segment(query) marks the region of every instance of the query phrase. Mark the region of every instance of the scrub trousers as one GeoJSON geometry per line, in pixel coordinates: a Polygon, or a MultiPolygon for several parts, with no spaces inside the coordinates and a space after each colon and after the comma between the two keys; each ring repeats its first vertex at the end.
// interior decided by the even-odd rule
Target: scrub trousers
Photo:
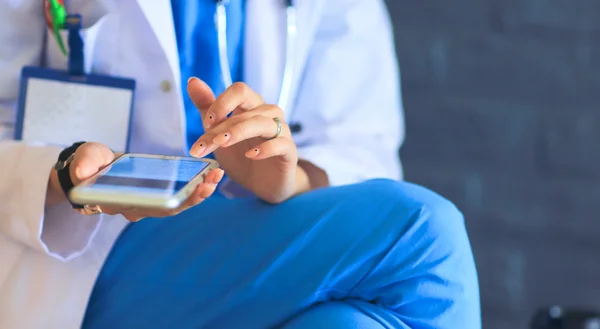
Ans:
{"type": "Polygon", "coordinates": [[[146,219],[128,226],[116,242],[101,271],[91,294],[82,329],[134,328],[239,328],[326,329],[437,328],[481,329],[479,293],[476,269],[462,215],[451,202],[425,188],[410,183],[385,180],[372,180],[358,184],[317,190],[293,198],[279,205],[270,205],[253,198],[231,200],[213,196],[201,204],[176,216],[162,219],[146,219]]]}

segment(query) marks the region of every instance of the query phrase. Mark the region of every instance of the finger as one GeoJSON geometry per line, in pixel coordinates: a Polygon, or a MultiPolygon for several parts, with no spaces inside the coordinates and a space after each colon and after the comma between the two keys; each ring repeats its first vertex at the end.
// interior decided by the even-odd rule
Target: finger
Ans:
{"type": "Polygon", "coordinates": [[[206,113],[215,100],[214,94],[210,87],[203,81],[195,77],[191,77],[188,81],[187,86],[187,91],[190,98],[199,111],[202,119],[205,117],[206,113]]]}
{"type": "Polygon", "coordinates": [[[216,186],[222,179],[224,175],[224,171],[218,167],[209,172],[206,177],[204,183],[198,185],[195,190],[178,208],[166,210],[150,209],[132,209],[134,208],[116,210],[107,208],[106,210],[102,208],[104,213],[111,214],[121,213],[128,221],[136,222],[142,219],[151,217],[158,218],[173,216],[188,208],[197,204],[209,197],[214,193],[216,186]]]}
{"type": "MultiPolygon", "coordinates": [[[[277,123],[272,118],[260,115],[249,118],[249,119],[238,123],[231,127],[226,131],[215,136],[212,142],[220,147],[227,147],[248,139],[259,137],[266,138],[266,139],[273,138],[277,132],[277,123]]],[[[284,128],[282,123],[282,130],[284,128]]]]}
{"type": "Polygon", "coordinates": [[[194,191],[184,202],[176,211],[178,213],[189,208],[198,204],[204,200],[212,195],[215,191],[218,184],[224,176],[224,171],[218,168],[214,168],[207,176],[204,183],[198,185],[194,191]]]}
{"type": "Polygon", "coordinates": [[[264,103],[261,96],[250,88],[247,84],[240,82],[236,82],[226,89],[212,104],[208,110],[203,120],[205,129],[208,129],[219,123],[227,117],[232,112],[237,109],[239,110],[246,111],[252,110],[264,103]]]}
{"type": "Polygon", "coordinates": [[[211,169],[209,173],[204,177],[204,181],[202,183],[217,185],[222,179],[224,176],[224,172],[222,169],[218,168],[213,168],[215,169],[211,169]]]}
{"type": "Polygon", "coordinates": [[[200,203],[213,194],[216,189],[216,184],[203,183],[198,185],[196,189],[180,206],[175,209],[167,210],[161,210],[149,213],[151,217],[161,218],[165,217],[174,216],[187,209],[200,203]]]}
{"type": "Polygon", "coordinates": [[[102,168],[111,163],[115,159],[115,154],[106,146],[102,144],[89,142],[91,143],[86,143],[80,146],[75,153],[73,161],[70,168],[70,175],[74,185],[76,185],[87,179],[96,173],[102,168]]]}
{"type": "MultiPolygon", "coordinates": [[[[191,146],[189,154],[193,157],[195,157],[200,158],[205,156],[217,149],[216,145],[203,140],[199,140],[191,146]]],[[[209,136],[215,136],[212,134],[208,134],[210,135],[205,135],[204,134],[203,139],[207,140],[210,138],[215,138],[209,136]]]]}
{"type": "Polygon", "coordinates": [[[224,172],[222,169],[218,168],[213,168],[207,175],[204,181],[204,183],[217,185],[222,179],[224,176],[224,172]]]}
{"type": "Polygon", "coordinates": [[[137,222],[145,218],[147,218],[147,216],[143,216],[142,214],[136,211],[135,212],[125,213],[123,215],[128,221],[133,222],[137,222]]]}
{"type": "Polygon", "coordinates": [[[215,136],[219,133],[225,131],[226,127],[225,122],[228,124],[234,124],[243,120],[243,118],[239,117],[231,117],[224,122],[215,127],[215,128],[205,132],[191,147],[189,153],[192,157],[196,157],[200,158],[209,154],[218,148],[218,146],[212,142],[215,136]]]}
{"type": "Polygon", "coordinates": [[[249,150],[245,153],[246,157],[255,160],[261,160],[277,156],[281,157],[284,161],[292,163],[297,163],[296,146],[294,142],[290,139],[286,137],[279,137],[274,139],[266,141],[255,147],[249,150]]]}
{"type": "MultiPolygon", "coordinates": [[[[145,212],[142,210],[135,208],[129,208],[125,209],[120,209],[117,214],[120,214],[126,219],[131,222],[137,222],[144,218],[147,218],[147,211],[145,212]]],[[[103,212],[108,214],[108,211],[115,211],[102,208],[103,212]]]]}
{"type": "Polygon", "coordinates": [[[199,185],[194,193],[182,204],[181,208],[183,210],[196,205],[203,200],[210,197],[216,190],[217,184],[205,183],[199,185]]]}
{"type": "Polygon", "coordinates": [[[121,214],[127,211],[129,209],[125,209],[121,207],[102,206],[100,206],[101,210],[103,214],[112,215],[114,216],[115,215],[121,214]]]}
{"type": "Polygon", "coordinates": [[[137,222],[143,219],[148,217],[148,211],[139,210],[135,208],[126,208],[128,209],[102,206],[101,208],[103,214],[114,216],[118,215],[122,215],[125,219],[131,222],[137,222]]]}
{"type": "Polygon", "coordinates": [[[231,116],[222,121],[218,124],[214,125],[210,132],[214,134],[222,133],[228,130],[228,128],[236,124],[249,119],[255,116],[261,115],[266,117],[273,118],[277,117],[279,118],[283,118],[284,114],[282,110],[278,106],[269,104],[262,104],[251,111],[247,111],[242,113],[231,116]]]}
{"type": "MultiPolygon", "coordinates": [[[[216,150],[220,146],[214,143],[214,138],[219,134],[224,134],[228,133],[230,128],[244,121],[260,115],[273,118],[277,117],[282,118],[284,114],[282,110],[277,106],[268,104],[264,104],[250,111],[230,117],[215,126],[198,139],[190,149],[190,155],[196,157],[202,157],[216,150]]],[[[282,124],[282,135],[291,136],[288,125],[282,124]]],[[[270,138],[275,135],[277,128],[276,124],[273,119],[271,119],[271,123],[274,127],[270,136],[264,138],[270,138]]],[[[230,143],[227,145],[232,145],[235,143],[230,143]]],[[[224,136],[224,138],[228,138],[228,136],[224,136]]]]}
{"type": "Polygon", "coordinates": [[[144,218],[153,217],[151,213],[157,213],[157,210],[143,209],[132,207],[121,207],[101,206],[102,213],[109,215],[122,215],[126,219],[131,222],[136,222],[144,218]]]}

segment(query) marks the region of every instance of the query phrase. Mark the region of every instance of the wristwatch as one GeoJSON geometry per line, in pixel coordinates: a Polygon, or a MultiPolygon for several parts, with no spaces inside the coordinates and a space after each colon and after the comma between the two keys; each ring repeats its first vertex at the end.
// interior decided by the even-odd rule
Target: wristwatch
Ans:
{"type": "Polygon", "coordinates": [[[102,212],[99,206],[82,205],[71,202],[69,198],[69,192],[74,186],[70,176],[70,165],[73,161],[76,150],[86,142],[76,142],[64,150],[59,154],[58,159],[54,167],[57,173],[58,181],[64,194],[69,201],[73,209],[84,215],[89,215],[98,214],[102,212]]]}

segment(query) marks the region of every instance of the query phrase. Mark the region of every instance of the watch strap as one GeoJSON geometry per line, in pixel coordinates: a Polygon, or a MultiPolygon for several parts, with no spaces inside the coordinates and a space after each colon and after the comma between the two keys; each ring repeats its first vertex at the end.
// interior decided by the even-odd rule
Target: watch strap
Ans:
{"type": "Polygon", "coordinates": [[[85,205],[76,204],[70,201],[68,196],[69,192],[74,186],[73,182],[70,175],[70,166],[74,155],[76,151],[81,145],[85,144],[85,142],[77,142],[72,145],[61,152],[59,155],[56,169],[59,183],[64,194],[67,198],[71,204],[74,209],[83,209],[85,205]]]}

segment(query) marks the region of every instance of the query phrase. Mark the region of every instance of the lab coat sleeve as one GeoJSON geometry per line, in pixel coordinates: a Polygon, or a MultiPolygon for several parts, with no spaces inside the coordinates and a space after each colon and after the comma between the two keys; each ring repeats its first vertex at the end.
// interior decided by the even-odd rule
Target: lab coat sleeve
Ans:
{"type": "Polygon", "coordinates": [[[83,216],[72,210],[67,203],[50,207],[45,207],[45,199],[50,172],[61,149],[54,147],[29,145],[25,143],[6,140],[2,140],[0,144],[0,156],[3,160],[0,166],[0,233],[16,241],[61,260],[66,261],[83,253],[96,233],[101,221],[101,216],[83,216]]]}
{"type": "Polygon", "coordinates": [[[299,121],[307,128],[302,132],[305,142],[299,142],[299,156],[326,171],[331,185],[350,184],[373,178],[403,179],[399,156],[399,150],[404,138],[404,125],[399,74],[391,26],[387,11],[382,1],[364,0],[338,0],[328,2],[315,35],[314,40],[300,85],[296,103],[299,121]]]}
{"type": "Polygon", "coordinates": [[[71,209],[68,204],[49,208],[45,206],[45,200],[49,175],[60,151],[58,146],[36,145],[12,140],[15,125],[16,107],[21,68],[25,65],[36,65],[40,63],[43,50],[45,25],[42,13],[41,1],[32,0],[14,1],[0,0],[0,20],[3,26],[0,30],[0,72],[0,233],[13,241],[65,261],[77,256],[84,252],[102,220],[99,216],[84,217],[71,209]]]}

